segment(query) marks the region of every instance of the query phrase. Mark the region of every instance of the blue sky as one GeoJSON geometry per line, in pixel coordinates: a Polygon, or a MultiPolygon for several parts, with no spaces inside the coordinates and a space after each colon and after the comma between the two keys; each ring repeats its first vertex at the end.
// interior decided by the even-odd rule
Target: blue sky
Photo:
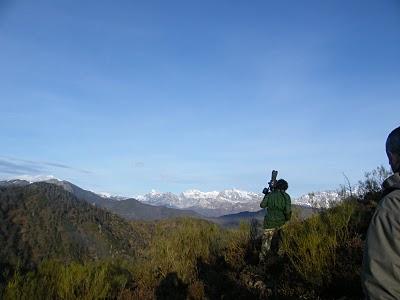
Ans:
{"type": "Polygon", "coordinates": [[[387,134],[400,124],[400,4],[397,0],[323,1],[32,1],[4,1],[0,1],[0,178],[52,175],[92,190],[127,195],[143,194],[151,190],[178,192],[193,188],[205,191],[232,188],[261,192],[273,168],[280,171],[280,177],[288,179],[292,196],[312,191],[338,188],[344,181],[343,172],[355,183],[368,171],[381,164],[388,166],[384,146],[387,134]]]}

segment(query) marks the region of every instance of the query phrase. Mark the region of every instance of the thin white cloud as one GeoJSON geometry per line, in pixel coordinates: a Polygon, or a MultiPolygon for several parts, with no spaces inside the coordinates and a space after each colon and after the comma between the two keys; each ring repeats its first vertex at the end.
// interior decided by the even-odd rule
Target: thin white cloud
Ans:
{"type": "Polygon", "coordinates": [[[39,173],[43,170],[42,166],[23,163],[19,163],[5,159],[0,159],[0,173],[7,174],[22,175],[28,173],[39,173]]]}
{"type": "Polygon", "coordinates": [[[73,167],[68,165],[55,162],[41,161],[36,161],[18,158],[5,156],[0,156],[0,173],[14,174],[18,175],[31,174],[42,173],[50,167],[57,168],[66,169],[81,173],[88,174],[93,173],[87,170],[73,167]]]}

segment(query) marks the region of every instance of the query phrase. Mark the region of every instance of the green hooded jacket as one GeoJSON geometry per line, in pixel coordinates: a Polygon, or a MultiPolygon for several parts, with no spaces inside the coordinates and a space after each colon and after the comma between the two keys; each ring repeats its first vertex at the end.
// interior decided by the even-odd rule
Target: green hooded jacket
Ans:
{"type": "Polygon", "coordinates": [[[290,219],[291,215],[291,201],[290,197],[286,192],[279,190],[275,190],[265,195],[261,203],[260,202],[260,207],[266,209],[266,214],[264,220],[264,229],[270,229],[280,227],[286,223],[290,219]]]}
{"type": "Polygon", "coordinates": [[[365,244],[361,278],[362,276],[362,281],[363,289],[367,299],[400,299],[400,177],[399,173],[396,173],[383,182],[384,194],[378,205],[370,223],[365,244]]]}

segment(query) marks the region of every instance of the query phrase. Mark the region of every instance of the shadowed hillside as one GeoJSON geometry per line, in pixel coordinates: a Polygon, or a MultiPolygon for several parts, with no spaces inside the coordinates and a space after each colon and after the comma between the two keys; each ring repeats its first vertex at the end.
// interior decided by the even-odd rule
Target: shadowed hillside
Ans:
{"type": "Polygon", "coordinates": [[[53,258],[58,258],[66,261],[92,259],[121,256],[128,257],[133,257],[136,251],[145,244],[140,232],[132,227],[130,223],[109,212],[95,207],[77,198],[72,194],[55,185],[44,183],[36,183],[31,185],[21,186],[0,187],[0,263],[15,265],[19,262],[25,265],[39,262],[44,259],[53,258]]]}
{"type": "Polygon", "coordinates": [[[129,220],[157,220],[170,218],[187,216],[196,217],[200,217],[202,216],[190,210],[183,210],[170,208],[162,206],[155,206],[143,203],[135,199],[118,200],[111,198],[105,198],[95,193],[83,189],[67,181],[49,180],[46,182],[59,186],[75,195],[76,197],[94,205],[105,208],[129,220]]]}

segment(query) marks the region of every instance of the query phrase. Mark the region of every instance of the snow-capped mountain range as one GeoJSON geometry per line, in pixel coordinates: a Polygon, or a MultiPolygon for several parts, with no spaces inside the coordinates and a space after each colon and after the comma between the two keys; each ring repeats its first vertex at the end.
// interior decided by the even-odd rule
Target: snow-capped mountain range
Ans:
{"type": "MultiPolygon", "coordinates": [[[[134,197],[138,200],[147,204],[158,205],[182,209],[190,209],[205,215],[212,216],[217,216],[227,214],[237,213],[243,211],[256,211],[260,210],[260,203],[264,194],[233,189],[221,191],[203,192],[196,190],[189,190],[178,195],[169,192],[163,193],[157,192],[153,190],[149,193],[142,196],[134,197]]],[[[316,207],[328,207],[333,203],[338,201],[342,198],[337,191],[325,191],[307,194],[292,200],[293,204],[316,207]]]]}
{"type": "Polygon", "coordinates": [[[188,190],[178,195],[168,192],[164,193],[160,193],[153,190],[149,193],[145,195],[136,197],[137,200],[155,205],[162,205],[180,208],[187,208],[196,206],[206,208],[211,208],[211,209],[219,207],[221,203],[225,203],[235,204],[242,203],[259,202],[262,195],[251,192],[247,192],[234,189],[226,190],[220,192],[216,191],[208,192],[202,192],[198,190],[188,190]]]}
{"type": "Polygon", "coordinates": [[[153,190],[153,191],[145,195],[134,197],[138,200],[145,203],[155,205],[160,205],[175,208],[193,210],[204,215],[213,217],[227,214],[236,213],[242,211],[255,211],[260,209],[259,204],[262,198],[263,197],[259,194],[234,189],[221,191],[203,192],[196,190],[189,190],[177,195],[169,192],[165,193],[160,193],[153,190]]]}

